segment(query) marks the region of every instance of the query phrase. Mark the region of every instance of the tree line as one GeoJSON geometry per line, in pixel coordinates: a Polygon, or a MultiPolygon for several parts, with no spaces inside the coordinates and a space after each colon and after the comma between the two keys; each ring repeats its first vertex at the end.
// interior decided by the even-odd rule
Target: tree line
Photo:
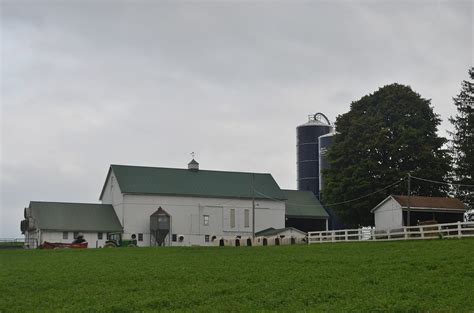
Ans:
{"type": "MultiPolygon", "coordinates": [[[[409,174],[429,180],[438,181],[446,181],[464,185],[474,185],[474,66],[468,70],[469,78],[462,82],[460,93],[452,99],[457,113],[449,119],[453,126],[453,131],[449,133],[450,139],[439,136],[437,132],[442,119],[434,111],[430,100],[423,98],[409,86],[394,83],[380,88],[373,93],[351,103],[349,111],[337,117],[334,141],[327,156],[331,167],[323,173],[326,182],[323,187],[322,200],[327,204],[342,202],[372,193],[403,179],[409,174]]],[[[373,224],[373,215],[369,211],[390,194],[407,195],[407,184],[401,183],[381,192],[357,201],[335,205],[333,208],[345,224],[352,226],[373,224]]],[[[432,183],[424,181],[416,181],[411,187],[411,194],[425,196],[455,196],[474,209],[474,188],[432,183]]]]}

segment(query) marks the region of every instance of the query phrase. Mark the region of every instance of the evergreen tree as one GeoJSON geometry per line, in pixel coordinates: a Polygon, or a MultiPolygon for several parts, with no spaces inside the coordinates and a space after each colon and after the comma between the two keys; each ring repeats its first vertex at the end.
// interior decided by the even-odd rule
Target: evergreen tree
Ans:
{"type": "MultiPolygon", "coordinates": [[[[398,84],[392,84],[383,87],[372,94],[367,95],[352,103],[349,112],[339,116],[336,121],[337,134],[328,155],[331,168],[325,172],[325,185],[323,189],[323,199],[325,203],[336,203],[360,197],[379,190],[406,177],[408,173],[423,178],[443,181],[450,170],[451,160],[448,151],[442,148],[447,141],[436,134],[441,121],[430,106],[430,100],[424,99],[409,87],[398,84]]],[[[373,214],[369,211],[390,194],[407,194],[406,182],[357,201],[332,207],[348,226],[367,225],[373,224],[373,214]]],[[[448,186],[422,183],[418,184],[412,181],[412,194],[428,196],[445,196],[448,191],[448,186]]]]}
{"type": "MultiPolygon", "coordinates": [[[[470,67],[469,74],[471,81],[463,81],[461,91],[457,96],[453,98],[457,111],[456,116],[450,118],[450,122],[454,125],[454,132],[451,133],[452,137],[453,156],[454,164],[454,179],[457,183],[462,184],[474,185],[474,67],[470,67]]],[[[472,188],[460,187],[456,189],[456,196],[464,202],[474,209],[474,191],[472,188]]]]}

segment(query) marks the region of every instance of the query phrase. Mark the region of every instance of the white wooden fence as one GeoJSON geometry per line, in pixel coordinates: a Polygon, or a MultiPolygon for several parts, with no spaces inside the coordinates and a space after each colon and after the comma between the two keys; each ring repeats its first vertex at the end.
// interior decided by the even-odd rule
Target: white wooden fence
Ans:
{"type": "Polygon", "coordinates": [[[474,222],[463,222],[427,225],[413,226],[387,230],[379,230],[369,227],[357,229],[349,229],[328,231],[308,232],[308,244],[319,243],[349,242],[362,241],[383,241],[406,240],[418,240],[444,238],[455,238],[474,237],[474,222]]]}

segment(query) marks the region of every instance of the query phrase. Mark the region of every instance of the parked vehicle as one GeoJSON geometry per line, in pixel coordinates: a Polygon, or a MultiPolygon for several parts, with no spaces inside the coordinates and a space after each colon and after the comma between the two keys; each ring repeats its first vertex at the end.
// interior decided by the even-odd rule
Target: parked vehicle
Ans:
{"type": "Polygon", "coordinates": [[[132,234],[131,238],[133,239],[129,240],[122,240],[122,234],[120,233],[108,233],[108,238],[103,248],[129,247],[137,247],[137,242],[136,235],[132,234]]]}

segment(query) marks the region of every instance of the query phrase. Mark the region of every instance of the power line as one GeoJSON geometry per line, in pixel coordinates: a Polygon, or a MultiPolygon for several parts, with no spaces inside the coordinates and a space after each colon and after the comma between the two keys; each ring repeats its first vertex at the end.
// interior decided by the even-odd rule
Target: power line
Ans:
{"type": "Polygon", "coordinates": [[[363,196],[349,200],[331,204],[326,204],[324,205],[329,207],[338,205],[343,204],[344,204],[356,201],[361,199],[366,198],[370,196],[383,191],[394,186],[398,185],[404,181],[405,179],[406,178],[401,178],[399,181],[387,186],[383,188],[363,196]]]}
{"type": "Polygon", "coordinates": [[[268,199],[273,200],[278,202],[289,203],[287,202],[286,201],[274,198],[271,197],[265,194],[258,191],[259,190],[254,189],[254,191],[258,194],[259,194],[264,197],[268,199]]]}
{"type": "Polygon", "coordinates": [[[462,187],[474,187],[474,185],[466,184],[459,184],[447,182],[431,180],[430,179],[426,179],[413,176],[411,176],[412,178],[423,181],[440,184],[455,186],[462,187]]]}
{"type": "MultiPolygon", "coordinates": [[[[356,198],[340,202],[329,204],[324,204],[324,206],[329,206],[327,207],[334,206],[344,204],[360,200],[367,197],[385,190],[396,185],[398,185],[405,180],[405,178],[401,178],[400,180],[383,188],[363,196],[356,198]]],[[[255,190],[255,192],[269,199],[276,201],[283,202],[290,205],[305,206],[315,206],[310,204],[305,204],[293,203],[280,200],[271,197],[263,193],[262,193],[257,190],[255,190]]]]}
{"type": "MultiPolygon", "coordinates": [[[[340,202],[325,204],[323,205],[328,207],[354,202],[366,198],[383,191],[394,186],[398,185],[403,182],[406,178],[401,178],[400,180],[381,189],[375,191],[366,195],[352,199],[340,202]]],[[[254,192],[268,199],[290,205],[303,206],[315,206],[312,204],[294,203],[274,198],[265,194],[261,192],[254,188],[254,192]]],[[[465,187],[474,187],[474,185],[462,184],[458,184],[446,182],[437,181],[411,176],[411,178],[423,181],[434,183],[456,186],[465,187]]],[[[251,200],[250,198],[244,197],[239,196],[239,197],[228,200],[220,203],[204,205],[205,206],[221,206],[229,203],[234,201],[245,200],[251,200]]],[[[185,206],[192,207],[196,205],[184,204],[175,204],[159,203],[159,205],[185,206]]],[[[250,206],[232,206],[238,208],[250,208],[250,206]]],[[[150,204],[136,203],[126,203],[130,204],[149,205],[150,204]]]]}

